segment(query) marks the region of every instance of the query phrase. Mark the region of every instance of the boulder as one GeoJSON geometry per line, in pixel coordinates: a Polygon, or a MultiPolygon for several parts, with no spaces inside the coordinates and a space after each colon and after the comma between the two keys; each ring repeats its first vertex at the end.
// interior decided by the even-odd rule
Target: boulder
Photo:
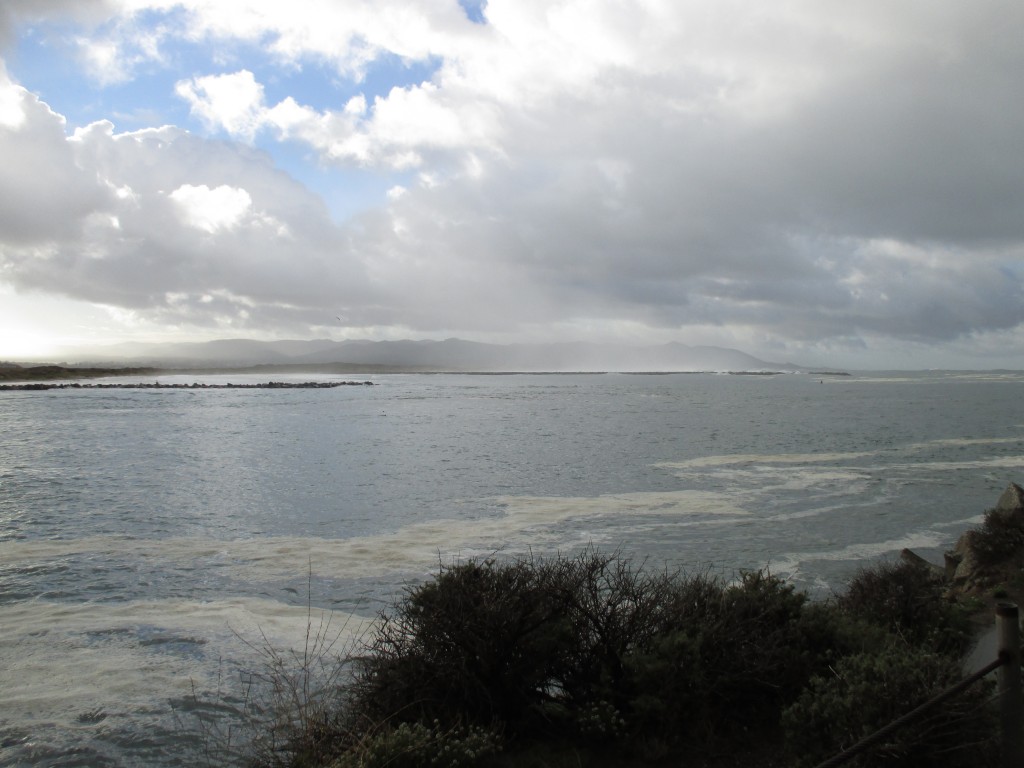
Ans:
{"type": "Polygon", "coordinates": [[[940,581],[945,580],[945,573],[943,568],[934,564],[905,547],[900,554],[902,560],[926,571],[932,579],[940,581]]]}
{"type": "Polygon", "coordinates": [[[990,513],[1005,522],[1024,526],[1024,488],[1011,482],[1001,495],[994,510],[990,513]]]}
{"type": "Polygon", "coordinates": [[[976,531],[970,530],[961,535],[951,555],[955,565],[951,578],[954,585],[965,587],[974,586],[982,577],[981,569],[974,546],[974,542],[976,535],[976,531]]]}

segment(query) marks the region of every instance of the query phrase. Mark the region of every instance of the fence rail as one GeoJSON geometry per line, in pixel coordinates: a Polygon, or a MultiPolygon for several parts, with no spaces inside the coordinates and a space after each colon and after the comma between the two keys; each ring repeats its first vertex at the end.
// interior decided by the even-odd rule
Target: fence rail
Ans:
{"type": "Polygon", "coordinates": [[[1024,702],[1022,698],[1019,611],[1017,605],[1001,602],[996,609],[996,621],[999,644],[998,657],[987,665],[973,673],[955,685],[936,695],[909,712],[861,740],[846,750],[819,764],[816,768],[835,768],[853,759],[890,735],[940,704],[958,695],[975,683],[997,670],[1000,713],[1002,750],[1002,768],[1019,768],[1024,765],[1024,702]]]}

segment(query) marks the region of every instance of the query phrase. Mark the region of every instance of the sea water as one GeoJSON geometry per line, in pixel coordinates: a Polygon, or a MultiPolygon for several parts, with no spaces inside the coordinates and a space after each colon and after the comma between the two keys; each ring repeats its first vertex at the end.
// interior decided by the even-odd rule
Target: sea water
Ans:
{"type": "MultiPolygon", "coordinates": [[[[209,744],[196,723],[215,714],[221,735],[242,724],[268,650],[300,654],[322,625],[341,649],[364,634],[375,616],[408,586],[435,574],[439,565],[481,557],[573,555],[590,546],[657,568],[712,571],[729,580],[743,569],[768,569],[823,597],[861,566],[909,547],[936,562],[964,529],[977,522],[1010,481],[1024,482],[1024,374],[935,372],[822,377],[807,375],[373,375],[374,386],[325,389],[96,389],[0,392],[0,765],[193,765],[209,744]]],[[[161,383],[254,383],[268,376],[161,377],[161,383]]],[[[343,377],[309,375],[288,380],[331,380],[343,377]]]]}

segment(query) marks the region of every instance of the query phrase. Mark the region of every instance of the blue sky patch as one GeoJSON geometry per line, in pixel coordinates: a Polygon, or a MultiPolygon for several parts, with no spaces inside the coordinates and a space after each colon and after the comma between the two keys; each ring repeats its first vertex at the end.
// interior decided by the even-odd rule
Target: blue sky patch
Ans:
{"type": "Polygon", "coordinates": [[[482,24],[486,23],[485,11],[488,0],[458,0],[460,5],[464,10],[468,18],[475,23],[482,24]]]}
{"type": "MultiPolygon", "coordinates": [[[[84,67],[75,39],[81,31],[72,25],[23,27],[15,50],[7,61],[8,70],[14,78],[67,118],[69,130],[102,119],[110,119],[123,131],[155,125],[172,124],[201,129],[189,115],[188,107],[175,92],[175,85],[182,79],[234,73],[244,68],[252,71],[258,83],[263,84],[267,106],[273,106],[289,96],[300,104],[322,112],[342,109],[350,99],[362,93],[369,104],[396,88],[407,88],[430,80],[443,63],[439,56],[414,61],[383,51],[366,68],[361,81],[339,73],[331,63],[312,57],[293,66],[285,67],[256,44],[244,43],[212,45],[171,38],[164,39],[159,50],[165,61],[140,59],[132,64],[129,80],[103,85],[84,67]]],[[[164,13],[159,19],[167,24],[172,20],[164,13]]]]}
{"type": "MultiPolygon", "coordinates": [[[[282,67],[279,61],[256,45],[244,41],[216,46],[168,37],[159,45],[163,61],[142,59],[134,62],[128,80],[103,85],[83,66],[75,39],[83,33],[73,25],[22,27],[16,48],[6,62],[12,77],[67,119],[67,133],[99,120],[110,119],[118,133],[163,125],[176,125],[199,135],[227,136],[222,130],[212,131],[190,112],[188,103],[174,92],[179,80],[214,75],[225,75],[247,68],[264,88],[266,106],[272,107],[290,96],[300,104],[321,112],[341,110],[352,97],[362,94],[371,107],[376,97],[386,97],[393,88],[413,87],[431,79],[443,62],[438,56],[417,62],[384,51],[368,65],[361,80],[341,75],[328,61],[311,57],[294,66],[282,67]]],[[[255,147],[270,154],[277,166],[323,198],[336,222],[385,202],[387,191],[396,185],[411,185],[414,173],[324,165],[313,148],[301,142],[277,140],[270,131],[262,131],[254,138],[255,147]]],[[[147,13],[148,22],[174,25],[174,15],[147,13]]]]}

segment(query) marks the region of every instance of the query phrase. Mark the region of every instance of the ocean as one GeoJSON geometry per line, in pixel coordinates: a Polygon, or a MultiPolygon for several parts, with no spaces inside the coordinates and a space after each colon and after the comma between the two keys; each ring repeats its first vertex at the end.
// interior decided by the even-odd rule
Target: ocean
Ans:
{"type": "MultiPolygon", "coordinates": [[[[77,389],[0,392],[0,764],[44,766],[195,766],[209,742],[197,722],[213,717],[222,733],[241,727],[269,649],[302,655],[309,626],[327,625],[339,648],[358,641],[380,609],[444,564],[482,557],[573,555],[590,546],[656,568],[710,571],[730,580],[744,569],[765,568],[824,598],[860,567],[909,548],[936,562],[1012,481],[1024,483],[1024,375],[1018,372],[750,376],[698,374],[372,375],[373,386],[320,389],[77,389]]],[[[254,383],[270,376],[161,376],[160,383],[254,383]]],[[[288,381],[345,379],[315,374],[272,377],[288,381]]]]}

